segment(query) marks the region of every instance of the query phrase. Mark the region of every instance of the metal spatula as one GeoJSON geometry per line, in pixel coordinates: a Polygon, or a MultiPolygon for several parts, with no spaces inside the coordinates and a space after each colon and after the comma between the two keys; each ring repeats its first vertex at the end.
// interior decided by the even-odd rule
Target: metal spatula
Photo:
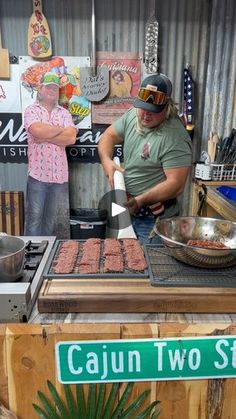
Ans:
{"type": "Polygon", "coordinates": [[[94,102],[98,102],[102,100],[108,93],[109,89],[109,70],[107,66],[100,67],[96,67],[96,48],[95,43],[96,45],[95,26],[95,0],[92,0],[92,40],[91,63],[91,67],[80,68],[80,86],[83,96],[89,100],[94,102]]]}

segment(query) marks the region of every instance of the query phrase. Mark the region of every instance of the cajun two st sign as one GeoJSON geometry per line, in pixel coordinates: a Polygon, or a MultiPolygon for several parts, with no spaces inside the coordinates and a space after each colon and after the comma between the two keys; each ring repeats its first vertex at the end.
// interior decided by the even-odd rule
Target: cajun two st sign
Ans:
{"type": "Polygon", "coordinates": [[[180,338],[164,339],[118,340],[58,342],[56,346],[56,357],[58,378],[61,383],[85,383],[139,381],[180,380],[192,379],[236,377],[236,336],[218,336],[214,337],[180,338]]]}

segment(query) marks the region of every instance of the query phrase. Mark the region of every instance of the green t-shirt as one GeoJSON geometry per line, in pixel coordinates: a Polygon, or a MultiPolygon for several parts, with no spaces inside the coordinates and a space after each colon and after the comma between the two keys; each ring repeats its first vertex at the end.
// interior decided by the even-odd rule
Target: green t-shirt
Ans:
{"type": "MultiPolygon", "coordinates": [[[[118,135],[123,141],[123,149],[125,173],[124,173],[127,192],[134,196],[136,196],[150,189],[159,183],[165,180],[164,169],[176,168],[186,166],[190,166],[192,162],[192,149],[191,140],[186,130],[178,117],[165,120],[159,127],[150,129],[146,128],[137,131],[137,126],[136,109],[132,108],[116,121],[112,125],[118,135]]],[[[165,216],[172,216],[172,213],[177,212],[177,204],[173,202],[174,209],[165,213],[165,216]]]]}

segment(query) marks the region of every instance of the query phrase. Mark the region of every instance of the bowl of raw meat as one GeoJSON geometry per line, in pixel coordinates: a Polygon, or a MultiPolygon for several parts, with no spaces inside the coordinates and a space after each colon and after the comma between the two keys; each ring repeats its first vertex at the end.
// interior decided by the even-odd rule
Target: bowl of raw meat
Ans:
{"type": "Polygon", "coordinates": [[[175,217],[167,219],[157,220],[155,227],[156,233],[161,239],[163,243],[168,249],[169,253],[176,259],[187,264],[201,268],[223,268],[232,266],[236,264],[236,223],[225,220],[202,217],[187,216],[189,217],[175,217]]]}

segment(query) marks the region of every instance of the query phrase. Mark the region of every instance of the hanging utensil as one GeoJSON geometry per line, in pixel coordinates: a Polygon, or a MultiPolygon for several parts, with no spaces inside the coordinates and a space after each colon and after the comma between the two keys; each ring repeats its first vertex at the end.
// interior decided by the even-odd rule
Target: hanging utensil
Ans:
{"type": "Polygon", "coordinates": [[[228,138],[227,136],[226,148],[225,146],[225,151],[223,159],[223,163],[228,163],[228,159],[231,151],[234,140],[235,135],[236,133],[236,131],[233,127],[230,134],[228,138]]]}
{"type": "Polygon", "coordinates": [[[158,38],[159,26],[158,21],[157,21],[155,16],[153,14],[147,22],[146,26],[145,45],[145,60],[144,64],[145,66],[145,70],[147,74],[155,73],[159,72],[159,68],[158,47],[158,38]]]}
{"type": "Polygon", "coordinates": [[[217,148],[219,141],[219,137],[217,133],[214,133],[212,139],[213,143],[213,147],[214,159],[213,161],[215,161],[217,156],[217,148]]]}
{"type": "Polygon", "coordinates": [[[210,134],[208,142],[208,153],[210,157],[210,162],[213,162],[214,160],[214,147],[213,138],[213,134],[211,131],[210,134]]]}
{"type": "Polygon", "coordinates": [[[109,88],[109,71],[108,67],[104,66],[96,67],[96,47],[95,24],[95,0],[92,0],[92,18],[91,22],[92,28],[92,40],[91,63],[91,67],[80,68],[80,85],[81,91],[84,97],[91,101],[96,102],[100,101],[108,94],[109,88]]]}
{"type": "Polygon", "coordinates": [[[49,28],[47,20],[44,15],[42,11],[42,0],[33,0],[33,12],[30,18],[28,28],[28,53],[31,57],[39,59],[43,59],[48,58],[52,56],[52,48],[51,37],[49,28]]]}

